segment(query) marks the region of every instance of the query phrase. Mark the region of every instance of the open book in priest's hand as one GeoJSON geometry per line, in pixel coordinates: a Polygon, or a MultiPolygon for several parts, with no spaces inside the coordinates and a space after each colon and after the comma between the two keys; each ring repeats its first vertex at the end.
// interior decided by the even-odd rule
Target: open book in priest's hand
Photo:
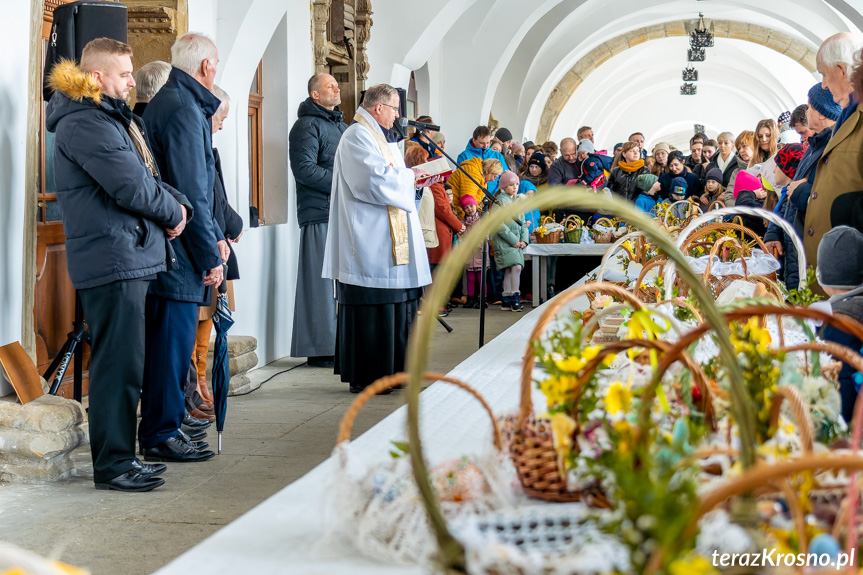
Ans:
{"type": "Polygon", "coordinates": [[[441,157],[428,162],[415,166],[415,168],[423,170],[430,174],[422,177],[416,180],[415,185],[417,188],[430,186],[436,183],[443,183],[449,178],[453,171],[453,169],[445,158],[441,157]]]}

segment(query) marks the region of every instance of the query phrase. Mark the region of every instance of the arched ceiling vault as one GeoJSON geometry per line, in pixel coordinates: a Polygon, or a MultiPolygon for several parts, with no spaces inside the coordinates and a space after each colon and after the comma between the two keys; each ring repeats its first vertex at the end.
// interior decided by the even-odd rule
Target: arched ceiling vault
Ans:
{"type": "MultiPolygon", "coordinates": [[[[697,19],[684,22],[676,21],[635,29],[604,42],[592,50],[578,61],[560,80],[552,91],[542,111],[536,137],[536,141],[544,141],[548,139],[561,112],[575,91],[584,81],[586,77],[596,70],[608,59],[633,47],[655,39],[673,37],[688,36],[698,23],[697,19]]],[[[777,30],[754,24],[724,20],[713,21],[715,37],[738,39],[767,47],[798,62],[809,72],[815,73],[815,49],[803,42],[777,30]]]]}

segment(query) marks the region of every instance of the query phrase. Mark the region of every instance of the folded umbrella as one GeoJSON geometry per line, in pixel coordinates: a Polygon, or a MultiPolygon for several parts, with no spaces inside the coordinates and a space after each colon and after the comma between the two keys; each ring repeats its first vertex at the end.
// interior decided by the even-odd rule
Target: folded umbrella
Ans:
{"type": "Polygon", "coordinates": [[[234,323],[228,304],[226,283],[224,281],[218,288],[217,306],[213,318],[216,336],[215,340],[212,373],[212,380],[216,426],[218,437],[217,453],[221,453],[223,431],[226,413],[230,374],[229,369],[229,357],[227,341],[227,332],[234,323]]]}

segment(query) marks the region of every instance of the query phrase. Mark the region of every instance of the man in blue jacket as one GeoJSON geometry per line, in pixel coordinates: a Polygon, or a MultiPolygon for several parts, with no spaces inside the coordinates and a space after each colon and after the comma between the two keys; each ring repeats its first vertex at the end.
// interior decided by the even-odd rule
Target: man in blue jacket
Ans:
{"type": "Polygon", "coordinates": [[[490,150],[491,136],[491,130],[486,126],[478,126],[475,130],[465,149],[457,158],[457,163],[460,164],[464,161],[476,157],[483,159],[496,159],[500,161],[502,166],[506,166],[506,160],[502,154],[494,150],[490,150]]]}
{"type": "Polygon", "coordinates": [[[297,217],[301,232],[298,270],[291,349],[291,357],[308,357],[308,366],[333,368],[336,342],[336,304],[333,280],[322,278],[324,252],[328,228],[334,157],[342,134],[347,128],[338,106],[341,102],[339,86],[335,78],[322,72],[313,76],[308,83],[309,97],[300,104],[297,119],[289,134],[290,167],[296,181],[297,199],[297,217]]]}
{"type": "Polygon", "coordinates": [[[151,280],[165,269],[173,239],[180,235],[194,209],[181,194],[161,180],[141,124],[125,102],[134,84],[130,46],[112,39],[102,38],[89,42],[82,52],[80,67],[73,62],[63,62],[54,68],[48,81],[55,92],[47,107],[46,129],[56,134],[54,164],[58,203],[62,211],[69,276],[80,297],[91,338],[90,348],[89,427],[96,488],[134,492],[152,490],[165,482],[157,476],[166,470],[164,465],[143,465],[135,456],[136,411],[145,373],[145,303],[151,280]]]}
{"type": "Polygon", "coordinates": [[[141,409],[142,420],[139,429],[139,442],[146,460],[190,462],[207,460],[215,456],[213,451],[204,449],[206,445],[193,442],[179,430],[185,411],[184,387],[196,339],[199,306],[211,303],[211,289],[223,281],[223,264],[229,258],[229,248],[214,219],[213,193],[216,174],[211,138],[211,118],[221,103],[212,93],[218,59],[216,47],[210,39],[198,34],[188,34],[178,39],[172,47],[172,69],[167,82],[151,101],[144,114],[144,120],[153,143],[153,151],[163,178],[188,198],[196,213],[176,247],[176,269],[162,273],[152,285],[147,300],[147,361],[141,409]]]}

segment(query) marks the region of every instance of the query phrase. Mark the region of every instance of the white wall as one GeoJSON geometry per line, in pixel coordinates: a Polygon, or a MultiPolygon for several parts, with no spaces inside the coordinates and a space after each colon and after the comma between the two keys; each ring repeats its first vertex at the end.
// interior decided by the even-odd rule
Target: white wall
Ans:
{"type": "MultiPolygon", "coordinates": [[[[306,84],[313,71],[310,29],[311,15],[309,2],[301,0],[217,0],[216,30],[202,30],[213,35],[220,52],[220,67],[216,82],[228,92],[234,105],[223,129],[213,141],[221,153],[229,200],[248,225],[249,197],[248,142],[246,104],[253,76],[259,62],[264,59],[263,85],[264,105],[264,185],[272,195],[281,187],[287,187],[286,205],[282,206],[287,224],[246,229],[235,249],[239,260],[241,279],[234,283],[237,306],[232,334],[255,336],[258,341],[259,366],[289,354],[290,348],[299,240],[293,180],[288,168],[287,136],[299,105],[307,97],[306,84]]],[[[200,21],[193,11],[196,6],[190,5],[190,23],[200,21]]]]}
{"type": "MultiPolygon", "coordinates": [[[[34,203],[36,190],[25,190],[25,171],[27,128],[26,124],[28,100],[28,55],[30,20],[30,1],[4,4],[4,32],[0,37],[0,53],[5,55],[0,61],[0,346],[20,340],[22,332],[23,246],[25,199],[34,203]]],[[[8,392],[0,382],[0,397],[8,392]]]]}

